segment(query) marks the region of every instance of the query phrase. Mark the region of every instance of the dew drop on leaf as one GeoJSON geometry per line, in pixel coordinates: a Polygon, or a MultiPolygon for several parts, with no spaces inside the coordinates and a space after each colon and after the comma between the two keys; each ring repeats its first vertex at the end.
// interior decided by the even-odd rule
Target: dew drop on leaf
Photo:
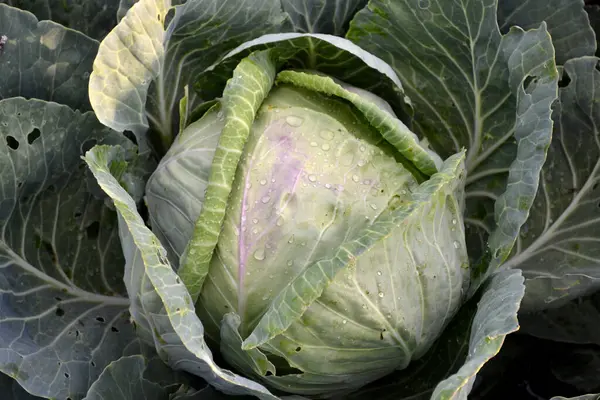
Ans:
{"type": "Polygon", "coordinates": [[[261,249],[257,249],[254,253],[254,258],[259,261],[261,261],[265,259],[265,249],[263,248],[259,248],[261,249]]]}
{"type": "Polygon", "coordinates": [[[292,126],[297,127],[301,126],[303,122],[303,118],[302,118],[295,116],[290,116],[286,117],[286,123],[292,126]]]}

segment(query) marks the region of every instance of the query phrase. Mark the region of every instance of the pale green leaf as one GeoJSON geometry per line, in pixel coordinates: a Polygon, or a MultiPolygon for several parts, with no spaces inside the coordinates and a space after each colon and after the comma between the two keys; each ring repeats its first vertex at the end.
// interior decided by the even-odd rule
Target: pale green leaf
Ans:
{"type": "Polygon", "coordinates": [[[7,39],[0,56],[0,64],[2,72],[0,76],[0,99],[21,96],[60,103],[82,111],[91,110],[86,90],[82,90],[87,84],[98,47],[98,42],[78,32],[69,29],[50,21],[38,21],[34,15],[0,3],[0,35],[5,35],[7,39]]]}
{"type": "Polygon", "coordinates": [[[123,136],[102,126],[91,113],[82,114],[62,105],[43,101],[13,98],[0,101],[0,291],[3,297],[0,312],[0,371],[12,376],[30,393],[46,397],[79,400],[85,395],[90,384],[110,362],[139,347],[138,338],[129,320],[129,303],[122,280],[124,260],[118,241],[116,214],[89,190],[95,183],[79,157],[96,143],[119,144],[129,149],[133,147],[123,136]]]}
{"type": "Polygon", "coordinates": [[[252,53],[248,58],[241,61],[224,91],[221,103],[223,110],[224,125],[219,139],[219,143],[213,156],[208,184],[201,212],[195,225],[193,235],[181,260],[181,266],[178,272],[195,303],[199,295],[215,248],[217,244],[236,170],[258,109],[274,84],[275,72],[275,64],[269,51],[252,53]]]}
{"type": "Polygon", "coordinates": [[[134,133],[142,144],[148,123],[144,110],[149,85],[153,79],[159,76],[163,62],[164,55],[163,40],[165,35],[164,23],[170,4],[170,0],[142,0],[131,7],[127,14],[101,43],[93,67],[89,83],[89,96],[91,104],[99,120],[108,127],[120,132],[128,130],[134,133]]]}
{"type": "Polygon", "coordinates": [[[516,315],[524,290],[523,279],[518,270],[512,270],[496,274],[477,294],[461,307],[444,332],[431,349],[421,358],[412,362],[407,369],[394,373],[369,386],[347,396],[336,398],[336,400],[361,400],[373,398],[380,400],[398,400],[465,399],[477,373],[483,364],[496,354],[506,335],[518,328],[516,315]]]}
{"type": "Polygon", "coordinates": [[[393,146],[421,172],[426,175],[431,175],[435,173],[443,161],[436,155],[421,145],[417,136],[400,120],[374,100],[360,95],[327,77],[318,75],[292,71],[282,71],[277,76],[277,83],[288,83],[314,91],[343,98],[351,103],[362,113],[369,123],[379,131],[383,138],[393,146]]]}
{"type": "Polygon", "coordinates": [[[156,237],[145,225],[144,221],[138,213],[133,200],[111,173],[109,165],[115,161],[123,160],[123,151],[120,147],[98,146],[86,154],[85,159],[101,187],[113,201],[119,215],[120,236],[126,260],[125,283],[132,299],[131,313],[146,339],[152,337],[159,353],[166,363],[176,370],[183,370],[201,377],[218,389],[226,393],[239,395],[248,394],[264,399],[273,400],[278,399],[262,386],[250,380],[234,374],[217,366],[204,340],[202,323],[196,315],[192,299],[186,288],[171,266],[166,256],[166,252],[156,237]]]}
{"type": "Polygon", "coordinates": [[[519,329],[517,314],[525,289],[522,275],[520,270],[506,270],[493,275],[488,283],[478,304],[477,311],[472,322],[467,357],[458,371],[438,384],[431,396],[431,400],[467,400],[477,373],[482,367],[487,362],[499,352],[506,336],[519,329]]]}
{"type": "Polygon", "coordinates": [[[158,237],[167,250],[172,263],[176,268],[180,267],[179,260],[183,256],[185,249],[193,234],[196,221],[200,214],[204,201],[213,159],[225,121],[224,115],[219,102],[202,116],[202,118],[191,124],[178,135],[170,148],[148,181],[146,187],[146,198],[152,230],[158,237]],[[171,193],[180,193],[172,197],[171,193]]]}
{"type": "Polygon", "coordinates": [[[350,237],[328,258],[318,261],[307,268],[294,279],[273,298],[268,308],[250,335],[244,340],[243,349],[249,350],[257,347],[267,342],[283,332],[308,309],[309,305],[320,296],[339,271],[356,263],[356,258],[368,250],[376,243],[389,236],[398,225],[412,214],[431,202],[433,196],[439,192],[454,191],[464,172],[464,152],[453,156],[446,160],[440,171],[418,187],[414,192],[411,200],[396,207],[390,207],[379,214],[369,228],[362,231],[355,237],[350,237]]]}

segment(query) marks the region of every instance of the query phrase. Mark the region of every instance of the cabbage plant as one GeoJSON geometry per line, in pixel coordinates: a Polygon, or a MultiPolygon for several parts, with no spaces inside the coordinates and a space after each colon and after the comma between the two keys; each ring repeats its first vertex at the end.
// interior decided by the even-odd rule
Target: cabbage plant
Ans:
{"type": "MultiPolygon", "coordinates": [[[[454,1],[192,0],[176,4],[166,0],[141,0],[102,8],[116,14],[115,24],[81,27],[100,41],[2,4],[0,25],[9,78],[0,87],[3,142],[0,151],[0,169],[13,171],[0,199],[0,264],[6,271],[0,284],[10,311],[0,315],[0,340],[8,361],[0,361],[1,369],[34,395],[50,398],[115,398],[198,399],[246,395],[266,399],[337,399],[398,398],[467,399],[479,372],[500,350],[506,336],[518,330],[520,320],[531,335],[560,340],[542,321],[596,291],[600,275],[594,256],[598,147],[583,119],[593,119],[595,99],[580,82],[596,82],[595,37],[581,3],[553,0],[580,23],[565,27],[552,13],[540,11],[540,0],[458,2],[454,1]],[[45,334],[40,323],[50,314],[58,319],[45,334]],[[585,146],[593,149],[581,165],[577,159],[585,146]],[[564,192],[566,174],[575,188],[564,192]],[[30,78],[31,85],[21,85],[21,73],[30,78]],[[76,94],[84,81],[90,92],[76,94]],[[579,133],[574,140],[565,126],[579,133]]],[[[65,24],[76,22],[57,14],[65,24]]]]}

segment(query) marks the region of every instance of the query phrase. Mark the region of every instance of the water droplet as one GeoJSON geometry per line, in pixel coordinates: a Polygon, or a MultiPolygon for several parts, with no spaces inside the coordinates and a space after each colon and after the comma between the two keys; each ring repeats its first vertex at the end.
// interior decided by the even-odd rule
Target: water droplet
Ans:
{"type": "Polygon", "coordinates": [[[370,206],[373,210],[377,210],[377,205],[376,205],[372,203],[371,202],[370,206]]]}
{"type": "Polygon", "coordinates": [[[354,154],[352,151],[348,150],[342,154],[340,158],[342,159],[340,160],[343,166],[349,166],[353,164],[354,160],[354,154]]]}
{"type": "Polygon", "coordinates": [[[259,261],[261,261],[265,259],[265,252],[264,248],[259,248],[261,249],[257,249],[254,253],[254,258],[259,261]]]}
{"type": "Polygon", "coordinates": [[[344,319],[342,322],[342,324],[347,324],[347,320],[344,319]]]}
{"type": "Polygon", "coordinates": [[[295,116],[290,116],[286,117],[286,123],[292,126],[297,127],[301,126],[303,122],[303,118],[302,118],[295,116]]]}
{"type": "Polygon", "coordinates": [[[457,222],[457,220],[456,219],[452,219],[452,224],[456,224],[457,222]]]}
{"type": "Polygon", "coordinates": [[[288,243],[292,244],[293,242],[294,244],[294,235],[293,235],[289,238],[288,243]]]}
{"type": "Polygon", "coordinates": [[[320,137],[326,140],[330,140],[334,138],[335,134],[335,133],[329,130],[324,130],[320,132],[320,137]]]}
{"type": "Polygon", "coordinates": [[[361,145],[359,148],[360,151],[363,152],[367,149],[366,148],[364,145],[361,145]]]}
{"type": "Polygon", "coordinates": [[[277,227],[278,226],[282,226],[284,222],[284,218],[281,216],[279,216],[276,222],[277,227]]]}
{"type": "Polygon", "coordinates": [[[276,181],[275,177],[274,179],[273,177],[271,180],[271,183],[275,183],[276,181]]]}
{"type": "Polygon", "coordinates": [[[317,147],[318,145],[318,143],[314,141],[312,141],[311,143],[310,141],[310,146],[313,147],[317,147]]]}
{"type": "Polygon", "coordinates": [[[261,202],[264,204],[267,204],[271,199],[271,197],[269,196],[264,196],[261,198],[261,202]]]}
{"type": "Polygon", "coordinates": [[[359,182],[360,178],[356,175],[354,175],[353,174],[352,179],[354,182],[359,182]]]}
{"type": "Polygon", "coordinates": [[[255,218],[251,221],[255,224],[257,224],[259,222],[257,218],[255,218]]]}
{"type": "Polygon", "coordinates": [[[367,309],[367,306],[364,304],[362,304],[362,308],[365,309],[367,309]]]}
{"type": "Polygon", "coordinates": [[[453,244],[455,249],[459,249],[460,247],[460,243],[458,241],[454,241],[453,244]]]}
{"type": "Polygon", "coordinates": [[[381,271],[377,271],[377,275],[380,276],[382,276],[382,272],[381,271]]]}
{"type": "Polygon", "coordinates": [[[252,233],[254,234],[258,234],[259,231],[256,227],[252,229],[252,233]]]}
{"type": "Polygon", "coordinates": [[[367,179],[366,178],[363,182],[363,184],[368,185],[372,184],[371,183],[371,180],[367,179]]]}
{"type": "Polygon", "coordinates": [[[330,145],[326,143],[324,143],[321,147],[322,150],[327,151],[330,149],[330,145]]]}
{"type": "Polygon", "coordinates": [[[261,179],[260,182],[260,184],[264,186],[265,184],[266,186],[267,180],[265,179],[261,179]]]}
{"type": "Polygon", "coordinates": [[[325,186],[328,190],[329,189],[331,188],[331,184],[327,183],[326,182],[325,186]]]}
{"type": "Polygon", "coordinates": [[[362,166],[366,165],[366,161],[361,159],[362,160],[359,160],[357,164],[358,164],[359,167],[364,167],[362,166]]]}
{"type": "Polygon", "coordinates": [[[292,260],[288,260],[287,264],[288,266],[292,266],[294,263],[294,261],[292,260]]]}
{"type": "Polygon", "coordinates": [[[381,299],[382,298],[384,297],[384,293],[383,292],[379,292],[378,295],[381,299]]]}
{"type": "Polygon", "coordinates": [[[263,302],[264,301],[269,299],[269,295],[265,294],[262,298],[263,302]]]}
{"type": "Polygon", "coordinates": [[[318,179],[317,178],[314,174],[312,174],[308,176],[309,181],[314,182],[318,179]]]}
{"type": "Polygon", "coordinates": [[[429,8],[430,4],[429,0],[419,0],[418,4],[419,8],[424,9],[424,10],[429,8]]]}
{"type": "Polygon", "coordinates": [[[247,183],[245,187],[246,189],[250,189],[252,187],[251,183],[247,183]]]}
{"type": "Polygon", "coordinates": [[[275,113],[279,113],[280,111],[280,109],[276,108],[275,111],[275,113]]]}

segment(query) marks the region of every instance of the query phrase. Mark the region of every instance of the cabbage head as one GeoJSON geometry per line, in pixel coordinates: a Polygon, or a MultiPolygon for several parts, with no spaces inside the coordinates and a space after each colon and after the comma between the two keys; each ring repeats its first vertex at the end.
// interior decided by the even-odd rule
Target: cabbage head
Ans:
{"type": "MultiPolygon", "coordinates": [[[[506,335],[519,329],[516,316],[525,288],[520,270],[500,268],[511,252],[534,199],[551,132],[550,105],[556,97],[557,80],[550,39],[543,28],[529,32],[511,31],[500,44],[501,33],[487,32],[485,47],[465,44],[455,54],[471,46],[478,64],[470,65],[465,57],[432,56],[414,43],[418,18],[428,19],[416,5],[372,1],[349,21],[336,21],[324,31],[342,29],[346,34],[320,34],[298,28],[292,10],[280,11],[277,1],[187,1],[169,17],[164,3],[151,0],[139,0],[101,44],[90,80],[90,103],[102,123],[135,139],[137,149],[100,145],[87,152],[85,159],[106,197],[104,202],[117,211],[120,239],[126,263],[124,276],[137,335],[171,368],[198,377],[227,395],[252,395],[266,400],[318,398],[354,399],[399,398],[466,399],[480,368],[499,351],[506,335]],[[475,98],[460,79],[476,72],[478,89],[475,98]],[[377,20],[391,31],[406,29],[397,39],[383,39],[377,20]],[[133,28],[134,21],[144,21],[142,29],[133,28]],[[419,60],[408,50],[420,49],[419,60]],[[491,193],[485,201],[472,200],[491,193]]],[[[460,37],[431,31],[439,43],[460,37]]],[[[442,10],[450,21],[465,13],[442,10]]]]}
{"type": "MultiPolygon", "coordinates": [[[[215,157],[214,150],[224,145],[223,134],[228,122],[219,103],[214,105],[176,141],[149,180],[147,198],[153,228],[162,233],[175,254],[185,255],[192,264],[200,251],[188,244],[197,218],[203,219],[203,207],[224,207],[220,234],[201,286],[196,309],[209,339],[225,348],[238,346],[238,352],[224,350],[223,357],[246,374],[261,379],[269,386],[302,394],[318,394],[359,387],[396,369],[403,369],[426,353],[462,303],[470,281],[461,209],[460,154],[449,161],[452,165],[432,182],[409,158],[418,153],[435,168],[436,157],[424,148],[381,98],[322,75],[298,71],[280,71],[248,124],[248,138],[237,163],[215,157]],[[236,171],[230,194],[211,193],[209,174],[218,167],[236,171]],[[410,142],[406,148],[395,148],[383,135],[410,142]],[[243,359],[258,356],[263,363],[260,371],[243,359]]],[[[247,90],[244,77],[236,78],[242,91],[247,90]]],[[[193,239],[203,244],[205,231],[193,239]]]]}

